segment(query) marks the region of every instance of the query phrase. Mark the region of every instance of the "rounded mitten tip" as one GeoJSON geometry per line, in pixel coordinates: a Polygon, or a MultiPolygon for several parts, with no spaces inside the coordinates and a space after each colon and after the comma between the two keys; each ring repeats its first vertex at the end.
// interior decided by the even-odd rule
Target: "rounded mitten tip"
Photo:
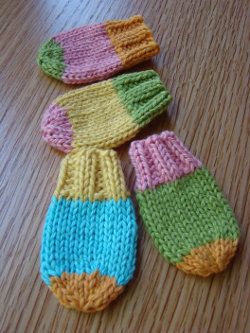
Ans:
{"type": "Polygon", "coordinates": [[[67,110],[53,102],[47,109],[44,113],[41,125],[41,131],[43,139],[53,147],[60,150],[66,153],[70,152],[72,149],[73,132],[72,127],[67,114],[67,110]]]}

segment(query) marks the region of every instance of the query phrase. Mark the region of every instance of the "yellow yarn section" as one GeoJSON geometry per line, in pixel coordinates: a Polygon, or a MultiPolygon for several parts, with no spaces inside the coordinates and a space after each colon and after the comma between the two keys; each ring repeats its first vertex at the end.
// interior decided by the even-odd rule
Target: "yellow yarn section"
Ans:
{"type": "Polygon", "coordinates": [[[111,150],[105,150],[94,148],[86,148],[81,150],[73,151],[66,155],[61,165],[59,177],[56,189],[54,194],[58,199],[62,198],[74,200],[80,199],[83,202],[88,200],[92,202],[96,200],[104,200],[115,199],[113,200],[125,199],[129,196],[129,192],[127,190],[120,162],[115,151],[111,150]]]}
{"type": "Polygon", "coordinates": [[[237,250],[238,240],[223,239],[219,239],[211,243],[193,249],[190,254],[184,257],[183,261],[177,264],[176,267],[184,271],[185,273],[198,275],[206,277],[212,274],[218,273],[224,270],[234,256],[237,250]]]}
{"type": "Polygon", "coordinates": [[[88,312],[94,312],[102,310],[108,306],[124,289],[124,286],[118,286],[114,277],[104,276],[97,271],[91,274],[83,273],[79,275],[75,273],[71,274],[63,273],[61,277],[51,277],[51,289],[57,297],[61,303],[63,305],[68,308],[72,308],[79,311],[88,312]]]}
{"type": "Polygon", "coordinates": [[[106,148],[113,147],[114,143],[118,145],[123,143],[131,138],[140,130],[139,125],[135,123],[126,108],[122,103],[113,85],[111,80],[109,81],[103,82],[73,91],[58,98],[55,102],[60,106],[65,108],[70,122],[72,126],[73,134],[73,140],[72,144],[73,148],[76,148],[88,145],[93,146],[103,146],[103,142],[107,143],[106,148]]]}
{"type": "Polygon", "coordinates": [[[117,53],[121,60],[124,67],[128,68],[145,60],[149,59],[153,56],[159,53],[160,48],[154,39],[152,33],[149,28],[145,25],[142,16],[135,16],[125,20],[113,20],[105,22],[105,27],[108,35],[117,53]]]}

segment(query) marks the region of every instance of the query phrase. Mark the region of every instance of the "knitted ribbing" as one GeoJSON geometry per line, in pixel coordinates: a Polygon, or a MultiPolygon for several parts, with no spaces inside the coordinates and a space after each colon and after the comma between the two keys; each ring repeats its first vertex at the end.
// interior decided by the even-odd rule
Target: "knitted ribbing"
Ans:
{"type": "Polygon", "coordinates": [[[111,150],[104,150],[93,148],[88,148],[72,152],[66,156],[62,162],[58,182],[47,215],[43,234],[41,256],[41,275],[44,282],[48,285],[55,295],[64,306],[86,312],[93,312],[103,309],[123,291],[124,287],[132,277],[135,267],[137,228],[133,205],[126,188],[120,163],[115,152],[111,150]]]}
{"type": "Polygon", "coordinates": [[[101,24],[88,25],[65,32],[53,37],[47,42],[42,45],[38,53],[38,64],[45,73],[57,79],[69,84],[89,83],[106,79],[123,70],[150,58],[159,53],[159,45],[155,42],[151,30],[145,25],[142,16],[135,16],[125,20],[113,20],[107,21],[101,24]]]}
{"type": "Polygon", "coordinates": [[[215,180],[206,168],[202,167],[201,162],[194,157],[177,137],[171,132],[164,132],[159,135],[154,135],[144,140],[136,141],[131,144],[129,153],[136,172],[136,195],[140,209],[140,213],[148,231],[161,254],[174,265],[187,273],[205,276],[224,270],[236,252],[239,234],[237,223],[227,202],[216,184],[215,180]]]}
{"type": "Polygon", "coordinates": [[[44,140],[54,147],[65,152],[69,152],[74,148],[80,148],[84,146],[95,146],[101,148],[111,148],[116,147],[127,141],[137,134],[140,129],[147,124],[155,117],[164,111],[171,100],[171,96],[164,86],[160,79],[158,74],[152,70],[122,75],[116,78],[105,81],[72,91],[56,99],[48,108],[45,112],[42,122],[42,133],[44,140]]]}

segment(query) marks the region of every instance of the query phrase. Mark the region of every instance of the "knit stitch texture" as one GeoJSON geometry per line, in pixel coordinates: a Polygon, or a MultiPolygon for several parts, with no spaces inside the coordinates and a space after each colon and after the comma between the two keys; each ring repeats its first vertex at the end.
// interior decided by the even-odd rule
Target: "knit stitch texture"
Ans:
{"type": "Polygon", "coordinates": [[[164,257],[180,269],[187,273],[205,276],[219,272],[225,269],[236,251],[239,235],[237,223],[229,206],[216,184],[214,179],[208,171],[187,149],[174,133],[166,131],[159,135],[154,135],[144,140],[136,141],[131,144],[129,153],[136,172],[136,195],[139,205],[142,218],[156,246],[164,257]]]}
{"type": "Polygon", "coordinates": [[[68,84],[90,83],[106,79],[123,70],[146,60],[159,53],[159,45],[155,42],[151,30],[145,25],[142,16],[135,16],[125,20],[113,20],[107,21],[101,24],[88,25],[65,32],[53,37],[41,46],[38,53],[38,64],[46,74],[64,82],[68,84]]]}
{"type": "Polygon", "coordinates": [[[122,171],[116,153],[111,150],[104,150],[93,148],[87,148],[68,154],[64,159],[61,165],[59,180],[48,211],[43,234],[41,256],[41,275],[44,282],[48,285],[55,295],[64,306],[86,312],[92,312],[102,310],[123,291],[124,287],[132,277],[135,268],[137,229],[133,205],[126,187],[122,171]]]}
{"type": "Polygon", "coordinates": [[[122,75],[116,78],[105,81],[80,89],[72,91],[58,98],[49,106],[44,115],[41,128],[44,140],[54,147],[66,153],[73,149],[88,146],[103,148],[113,148],[122,144],[130,139],[137,134],[139,130],[150,122],[155,117],[163,112],[171,100],[171,96],[164,86],[156,72],[152,70],[147,71],[122,75]]]}

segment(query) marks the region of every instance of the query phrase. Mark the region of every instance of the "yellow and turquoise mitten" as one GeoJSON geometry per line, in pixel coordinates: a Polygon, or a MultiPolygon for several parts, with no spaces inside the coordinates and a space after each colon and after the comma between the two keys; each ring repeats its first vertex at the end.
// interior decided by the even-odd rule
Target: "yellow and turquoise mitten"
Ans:
{"type": "Polygon", "coordinates": [[[86,312],[92,312],[104,309],[123,291],[126,284],[132,279],[135,267],[136,255],[137,228],[133,204],[127,191],[120,163],[115,152],[111,150],[105,150],[94,148],[86,148],[67,154],[62,162],[57,186],[48,211],[43,233],[41,255],[41,275],[43,280],[49,287],[64,306],[86,312]]]}

